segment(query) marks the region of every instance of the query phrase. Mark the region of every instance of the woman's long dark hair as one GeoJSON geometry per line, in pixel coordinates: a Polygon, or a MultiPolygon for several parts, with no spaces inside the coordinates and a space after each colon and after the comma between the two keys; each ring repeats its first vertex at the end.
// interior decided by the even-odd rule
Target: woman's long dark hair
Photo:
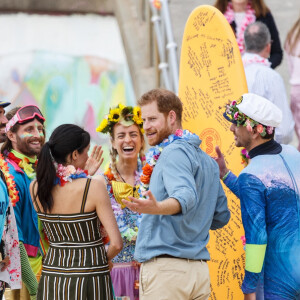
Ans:
{"type": "Polygon", "coordinates": [[[46,211],[50,212],[53,206],[53,198],[51,193],[56,177],[56,172],[53,160],[59,164],[66,164],[66,159],[69,154],[76,150],[80,153],[90,144],[90,135],[88,132],[76,125],[70,124],[65,124],[57,127],[52,133],[48,142],[44,144],[39,155],[36,173],[36,179],[38,183],[37,195],[45,213],[46,211]]]}

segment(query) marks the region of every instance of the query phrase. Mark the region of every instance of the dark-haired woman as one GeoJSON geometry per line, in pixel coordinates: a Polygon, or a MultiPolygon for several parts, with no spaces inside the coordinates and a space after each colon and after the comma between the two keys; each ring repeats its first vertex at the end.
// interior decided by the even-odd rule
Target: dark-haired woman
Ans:
{"type": "Polygon", "coordinates": [[[31,184],[30,189],[35,208],[43,224],[50,243],[50,247],[43,264],[42,274],[38,289],[37,299],[113,299],[113,295],[108,263],[122,248],[122,241],[114,215],[111,207],[104,180],[96,177],[92,179],[87,176],[87,172],[83,170],[87,162],[90,143],[90,134],[76,125],[66,124],[56,128],[48,141],[41,150],[37,167],[37,180],[31,184]],[[99,228],[101,223],[105,228],[111,240],[106,253],[99,228]]]}
{"type": "Polygon", "coordinates": [[[263,0],[216,0],[215,7],[219,9],[224,15],[231,26],[236,36],[237,42],[240,49],[241,54],[245,53],[244,52],[244,32],[247,26],[257,21],[263,22],[268,28],[270,32],[272,41],[271,53],[269,59],[271,63],[271,67],[274,69],[281,63],[283,55],[278,31],[272,15],[269,9],[263,0]]]}

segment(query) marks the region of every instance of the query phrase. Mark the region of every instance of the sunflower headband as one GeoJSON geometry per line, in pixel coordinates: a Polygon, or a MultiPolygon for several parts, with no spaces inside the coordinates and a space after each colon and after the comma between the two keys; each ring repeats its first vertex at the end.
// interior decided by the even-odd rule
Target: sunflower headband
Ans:
{"type": "Polygon", "coordinates": [[[226,105],[226,110],[224,114],[225,119],[237,125],[238,126],[242,125],[242,126],[246,127],[249,132],[252,132],[254,127],[256,127],[258,133],[263,137],[267,134],[272,134],[275,127],[263,125],[260,123],[252,119],[238,109],[237,105],[241,103],[243,99],[243,97],[242,96],[239,100],[235,101],[235,100],[231,102],[232,103],[226,105]]]}
{"type": "Polygon", "coordinates": [[[136,106],[135,107],[129,106],[124,106],[123,104],[119,104],[116,108],[111,108],[108,115],[104,118],[100,124],[96,129],[97,132],[101,132],[105,134],[107,133],[111,133],[114,125],[117,123],[121,123],[122,125],[129,126],[135,124],[138,126],[142,134],[144,133],[143,125],[143,121],[141,117],[141,111],[140,107],[136,106]]]}

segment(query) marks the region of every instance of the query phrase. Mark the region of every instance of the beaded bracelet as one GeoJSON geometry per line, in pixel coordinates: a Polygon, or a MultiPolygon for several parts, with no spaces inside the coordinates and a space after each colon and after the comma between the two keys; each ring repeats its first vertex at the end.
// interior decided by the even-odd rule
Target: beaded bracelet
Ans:
{"type": "Polygon", "coordinates": [[[228,176],[231,171],[230,170],[222,177],[222,181],[224,181],[228,176]]]}

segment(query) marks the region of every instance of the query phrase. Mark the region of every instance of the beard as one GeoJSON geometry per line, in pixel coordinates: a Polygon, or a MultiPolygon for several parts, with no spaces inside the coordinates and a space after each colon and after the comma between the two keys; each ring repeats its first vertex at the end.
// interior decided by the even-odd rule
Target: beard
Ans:
{"type": "Polygon", "coordinates": [[[43,145],[45,141],[44,137],[35,138],[33,137],[20,138],[17,134],[16,138],[17,142],[17,145],[19,152],[29,157],[38,155],[40,152],[43,145]],[[38,141],[39,143],[39,145],[35,145],[29,144],[34,141],[38,141]]]}
{"type": "Polygon", "coordinates": [[[5,123],[4,125],[1,121],[0,123],[0,143],[2,143],[6,141],[7,139],[7,137],[5,133],[5,123]]]}
{"type": "Polygon", "coordinates": [[[165,127],[156,132],[156,136],[152,139],[151,138],[149,139],[148,137],[148,143],[150,146],[154,146],[159,144],[172,133],[170,129],[168,127],[166,123],[165,126],[165,127]]]}

